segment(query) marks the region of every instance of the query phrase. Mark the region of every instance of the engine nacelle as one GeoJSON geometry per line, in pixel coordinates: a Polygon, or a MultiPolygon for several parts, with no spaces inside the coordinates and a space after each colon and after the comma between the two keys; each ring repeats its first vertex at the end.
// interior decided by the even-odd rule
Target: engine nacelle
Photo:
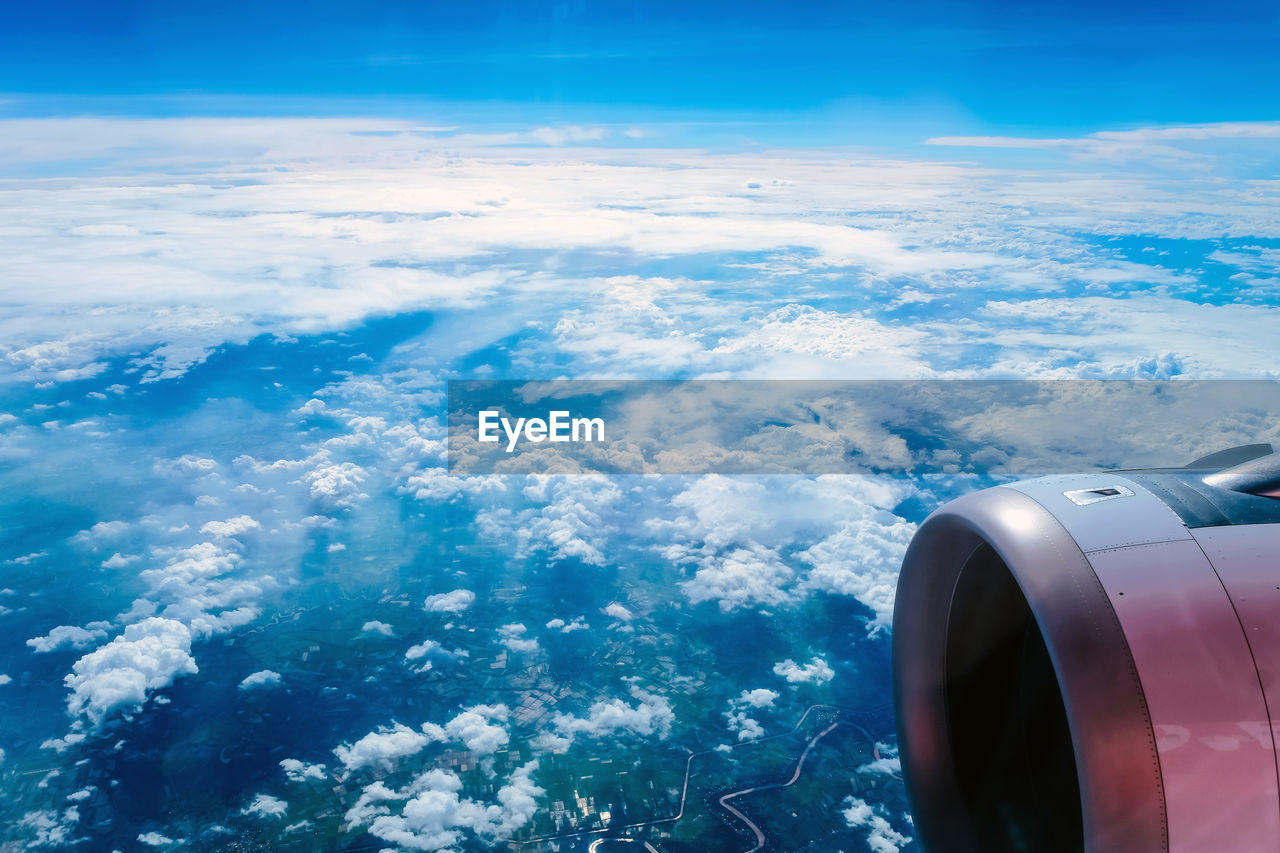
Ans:
{"type": "Polygon", "coordinates": [[[1280,455],[1264,444],[1220,452],[1181,468],[1051,477],[998,486],[945,504],[922,524],[905,557],[895,604],[893,646],[896,710],[902,765],[918,837],[927,853],[1085,852],[1090,853],[1254,853],[1280,850],[1280,499],[1280,455]]]}

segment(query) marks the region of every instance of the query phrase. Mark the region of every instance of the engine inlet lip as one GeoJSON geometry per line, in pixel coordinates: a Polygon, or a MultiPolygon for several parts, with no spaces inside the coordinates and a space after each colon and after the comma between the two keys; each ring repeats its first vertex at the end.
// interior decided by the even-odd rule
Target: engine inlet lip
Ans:
{"type": "Polygon", "coordinates": [[[1096,574],[1075,541],[1051,513],[1033,499],[1010,488],[995,488],[962,497],[940,508],[922,524],[906,553],[897,591],[892,642],[895,706],[903,772],[919,838],[926,850],[982,853],[966,810],[954,759],[946,703],[946,669],[948,626],[956,583],[971,556],[985,544],[994,549],[1017,583],[1044,638],[1063,697],[1079,779],[1084,842],[1087,853],[1169,850],[1163,787],[1153,728],[1136,668],[1119,620],[1096,574]]]}

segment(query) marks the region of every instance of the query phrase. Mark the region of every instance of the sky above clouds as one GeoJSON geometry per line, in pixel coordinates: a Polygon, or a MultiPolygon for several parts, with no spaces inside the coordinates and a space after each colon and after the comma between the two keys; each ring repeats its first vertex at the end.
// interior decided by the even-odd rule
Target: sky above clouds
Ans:
{"type": "Polygon", "coordinates": [[[169,4],[144,0],[110,4],[64,1],[15,7],[0,37],[0,91],[16,97],[0,107],[12,113],[66,113],[101,103],[130,114],[408,112],[421,116],[426,101],[436,116],[571,125],[590,112],[597,121],[669,115],[690,123],[755,125],[710,135],[741,140],[760,133],[776,142],[865,143],[919,131],[929,136],[986,126],[1054,134],[1157,124],[1273,119],[1280,68],[1274,47],[1280,28],[1275,4],[1246,0],[1214,4],[1099,3],[1030,4],[993,0],[915,0],[905,3],[803,3],[547,0],[519,4],[494,0],[464,4],[379,2],[169,4]]]}

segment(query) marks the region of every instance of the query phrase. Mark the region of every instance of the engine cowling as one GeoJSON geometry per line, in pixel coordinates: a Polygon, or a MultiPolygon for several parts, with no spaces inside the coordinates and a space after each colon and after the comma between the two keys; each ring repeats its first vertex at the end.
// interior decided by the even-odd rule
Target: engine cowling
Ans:
{"type": "Polygon", "coordinates": [[[998,486],[945,504],[922,524],[906,554],[898,585],[893,640],[896,713],[903,770],[918,837],[928,853],[1082,852],[1093,853],[1247,853],[1280,850],[1280,517],[1280,456],[1267,445],[1254,445],[1208,456],[1185,467],[1050,477],[998,486]]]}

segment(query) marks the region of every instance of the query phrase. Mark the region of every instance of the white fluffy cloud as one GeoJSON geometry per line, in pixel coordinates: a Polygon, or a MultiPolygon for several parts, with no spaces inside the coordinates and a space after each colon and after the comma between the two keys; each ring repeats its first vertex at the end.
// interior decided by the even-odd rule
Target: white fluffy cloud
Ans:
{"type": "Polygon", "coordinates": [[[389,637],[394,636],[394,628],[388,623],[376,620],[364,622],[361,628],[361,632],[365,634],[372,634],[389,637]]]}
{"type": "Polygon", "coordinates": [[[214,521],[206,523],[200,528],[200,532],[219,537],[233,537],[261,527],[260,523],[246,514],[220,522],[214,521]]]}
{"type": "Polygon", "coordinates": [[[191,632],[181,623],[171,619],[152,617],[125,628],[123,635],[78,660],[64,682],[73,691],[67,702],[71,715],[83,715],[92,725],[100,724],[111,712],[136,710],[146,699],[149,692],[167,686],[178,676],[197,673],[198,669],[191,655],[191,632]]]}
{"type": "Polygon", "coordinates": [[[178,840],[167,836],[159,832],[153,831],[148,831],[138,835],[137,840],[142,844],[153,847],[161,847],[170,846],[178,843],[178,840]]]}
{"type": "Polygon", "coordinates": [[[1177,298],[1166,294],[1140,294],[1119,300],[1095,295],[1017,300],[993,300],[984,307],[976,331],[989,340],[997,340],[1007,355],[995,367],[1008,375],[1036,374],[1063,377],[1151,379],[1168,377],[1156,372],[1125,375],[1125,368],[1158,356],[1187,364],[1175,373],[1196,378],[1274,378],[1278,375],[1276,355],[1264,341],[1280,340],[1280,307],[1270,305],[1227,304],[1217,305],[1177,298]],[[1060,368],[1052,369],[1043,362],[1045,353],[1052,353],[1060,368]]]}
{"type": "Polygon", "coordinates": [[[886,818],[878,811],[865,801],[855,797],[848,797],[843,804],[842,814],[850,828],[866,827],[867,832],[866,841],[872,853],[897,853],[912,839],[895,830],[886,818]]]}
{"type": "Polygon", "coordinates": [[[280,686],[282,683],[282,677],[280,673],[270,670],[261,670],[250,674],[243,679],[238,686],[240,690],[250,690],[280,686]]]}
{"type": "Polygon", "coordinates": [[[389,770],[402,758],[417,754],[436,738],[397,723],[389,727],[383,727],[362,737],[353,744],[336,747],[332,752],[349,772],[369,767],[378,767],[389,770]]]}
{"type": "Polygon", "coordinates": [[[631,687],[631,696],[639,701],[634,706],[619,698],[592,703],[584,717],[559,712],[552,717],[547,731],[536,740],[542,748],[561,750],[567,748],[578,735],[593,738],[607,737],[622,732],[644,737],[655,736],[664,740],[669,736],[676,717],[666,697],[650,693],[638,687],[631,687]]]}
{"type": "Polygon", "coordinates": [[[901,775],[901,762],[899,758],[886,756],[877,759],[873,761],[858,767],[858,772],[863,773],[873,773],[887,775],[901,775]]]}
{"type": "Polygon", "coordinates": [[[831,681],[835,673],[822,657],[815,657],[810,663],[802,665],[798,664],[792,659],[787,659],[776,664],[773,669],[774,673],[786,679],[789,684],[804,684],[809,683],[820,685],[831,681]]]}
{"type": "Polygon", "coordinates": [[[88,529],[81,532],[72,537],[70,541],[79,544],[86,544],[90,545],[97,544],[104,540],[108,540],[120,537],[129,529],[128,523],[120,520],[97,522],[88,529]]]}
{"type": "Polygon", "coordinates": [[[246,624],[257,616],[263,591],[275,583],[272,576],[246,577],[238,571],[244,561],[237,541],[221,534],[219,543],[205,542],[186,548],[167,552],[168,560],[160,567],[141,571],[138,576],[150,586],[149,599],[160,605],[159,615],[180,621],[189,628],[194,636],[204,638],[246,624]]]}
{"type": "Polygon", "coordinates": [[[745,607],[780,607],[815,591],[853,596],[872,610],[869,631],[882,629],[891,618],[898,567],[915,527],[889,511],[911,493],[912,484],[865,477],[828,476],[767,481],[758,477],[701,476],[671,500],[678,513],[655,518],[649,525],[653,532],[672,541],[660,549],[671,561],[696,567],[694,576],[680,585],[691,602],[715,601],[724,612],[745,607]]]}
{"type": "MultiPolygon", "coordinates": [[[[847,365],[860,376],[916,377],[929,374],[931,370],[922,359],[922,345],[929,337],[924,330],[888,324],[862,315],[819,310],[809,305],[791,304],[770,313],[743,334],[727,339],[712,352],[717,355],[752,356],[755,360],[773,364],[767,375],[772,376],[782,365],[805,366],[804,377],[839,375],[835,365],[847,365]]],[[[748,376],[761,376],[755,371],[747,371],[748,376]]]]}
{"type": "Polygon", "coordinates": [[[587,630],[589,626],[582,617],[576,617],[570,623],[561,618],[555,618],[548,621],[545,625],[546,628],[558,631],[565,634],[580,630],[587,630]]]}
{"type": "Polygon", "coordinates": [[[281,761],[280,766],[289,780],[295,782],[305,782],[309,780],[323,780],[326,776],[326,767],[321,764],[309,764],[297,759],[290,758],[281,761]]]}
{"type": "Polygon", "coordinates": [[[608,536],[615,531],[614,517],[623,492],[611,478],[597,475],[567,477],[538,473],[527,477],[521,494],[537,505],[514,513],[507,509],[486,510],[477,515],[477,525],[487,534],[509,540],[514,533],[517,556],[547,555],[555,561],[574,560],[593,566],[605,566],[608,536]]]}
{"type": "Polygon", "coordinates": [[[281,819],[287,814],[288,804],[284,801],[267,794],[259,794],[240,812],[245,815],[277,819],[281,819]]]}
{"type": "Polygon", "coordinates": [[[680,584],[681,588],[693,604],[715,600],[722,611],[727,612],[738,608],[756,606],[765,607],[783,604],[791,599],[785,588],[795,573],[772,550],[758,546],[754,548],[734,548],[725,553],[709,555],[698,560],[698,568],[693,578],[680,584]]]}
{"type": "Polygon", "coordinates": [[[623,622],[629,622],[636,617],[629,608],[618,602],[610,602],[604,609],[605,615],[623,622]]]}
{"type": "Polygon", "coordinates": [[[370,834],[405,850],[442,851],[458,849],[467,838],[475,838],[490,845],[507,840],[531,820],[545,791],[531,779],[538,766],[536,761],[519,767],[495,794],[496,803],[486,803],[462,795],[463,783],[456,774],[436,768],[424,771],[402,790],[391,789],[379,782],[365,788],[356,804],[346,813],[347,825],[366,827],[370,834]]]}
{"type": "MultiPolygon", "coordinates": [[[[343,744],[332,751],[348,772],[370,768],[391,771],[401,759],[417,754],[434,742],[458,742],[477,755],[490,755],[507,744],[511,738],[505,726],[510,715],[506,705],[478,705],[464,709],[443,725],[427,722],[418,731],[400,723],[381,727],[367,734],[352,744],[343,744]]],[[[292,780],[297,773],[306,776],[317,771],[291,759],[280,763],[292,780]]]]}
{"type": "Polygon", "coordinates": [[[501,626],[497,632],[500,643],[509,650],[514,652],[529,653],[536,652],[539,647],[538,642],[534,639],[525,637],[527,630],[525,625],[516,623],[501,626]]]}
{"type": "Polygon", "coordinates": [[[31,833],[27,840],[30,847],[42,847],[63,848],[73,842],[75,827],[79,820],[79,810],[74,805],[61,811],[50,809],[40,809],[25,812],[17,824],[31,833]]]}
{"type": "Polygon", "coordinates": [[[406,650],[405,655],[406,660],[415,660],[426,656],[438,651],[442,650],[441,644],[434,640],[428,639],[421,643],[412,646],[406,650]]]}
{"type": "Polygon", "coordinates": [[[837,531],[798,555],[799,559],[812,565],[805,584],[810,588],[855,598],[870,608],[875,614],[868,627],[872,633],[888,627],[892,619],[898,571],[916,526],[885,511],[865,513],[862,518],[853,518],[840,525],[837,531]]]}
{"type": "Polygon", "coordinates": [[[743,691],[736,701],[740,704],[754,708],[767,708],[772,707],[780,695],[778,692],[765,688],[758,688],[753,690],[743,691]]]}
{"type": "MultiPolygon", "coordinates": [[[[520,304],[521,316],[474,315],[478,346],[530,321],[553,331],[555,345],[586,372],[869,377],[949,371],[959,350],[979,372],[1010,360],[972,349],[975,339],[1003,350],[993,332],[1035,328],[1034,317],[975,321],[966,300],[954,301],[946,322],[913,322],[883,308],[947,303],[958,292],[985,287],[1009,301],[1082,283],[1121,290],[1101,298],[1122,305],[1126,282],[1168,285],[1170,314],[1198,305],[1196,274],[1118,259],[1108,248],[1089,245],[1078,233],[1220,238],[1223,234],[1269,234],[1273,224],[1250,184],[1227,172],[1218,181],[1170,182],[1167,175],[1131,170],[1129,162],[1158,162],[1176,170],[1239,161],[1205,145],[1274,139],[1274,123],[1231,123],[1100,132],[1081,139],[939,138],[934,143],[1063,150],[1095,160],[1091,173],[901,160],[826,152],[741,153],[582,151],[568,161],[541,146],[605,141],[601,127],[536,128],[523,132],[426,134],[413,122],[369,119],[120,119],[6,119],[0,129],[0,161],[120,157],[130,181],[93,176],[14,183],[0,202],[22,225],[0,240],[9,264],[0,297],[16,308],[0,321],[0,363],[11,375],[57,381],[96,375],[112,357],[139,352],[145,382],[178,376],[222,345],[243,343],[266,331],[284,335],[350,328],[375,315],[520,304]],[[706,296],[716,282],[551,272],[503,263],[506,252],[558,257],[580,252],[671,259],[716,255],[751,284],[706,296]],[[868,308],[798,304],[782,295],[867,293],[874,300],[868,308]],[[254,184],[226,180],[226,165],[254,169],[254,184]],[[458,261],[494,259],[472,271],[458,261]],[[181,166],[176,182],[164,164],[181,166]]],[[[1238,369],[1267,370],[1280,352],[1263,340],[1254,356],[1228,346],[1248,327],[1233,315],[1220,333],[1201,334],[1211,371],[1247,359],[1238,369]],[[1212,354],[1209,337],[1229,350],[1212,354]]],[[[336,464],[310,476],[317,498],[338,508],[360,498],[362,471],[336,464]]],[[[567,522],[547,529],[575,547],[592,544],[567,522]]],[[[1056,350],[1036,343],[1016,361],[1032,366],[1056,350]]],[[[1083,328],[1068,345],[1091,339],[1083,328]]]]}
{"type": "Polygon", "coordinates": [[[468,609],[474,602],[476,597],[474,592],[466,589],[456,589],[446,593],[434,594],[426,598],[424,608],[427,612],[458,613],[468,609]]]}
{"type": "Polygon", "coordinates": [[[360,500],[367,499],[368,495],[361,491],[361,483],[367,478],[367,474],[360,466],[350,462],[332,462],[327,464],[320,464],[305,473],[301,479],[309,485],[311,496],[323,506],[330,509],[340,509],[350,507],[360,500]]]}
{"type": "Polygon", "coordinates": [[[423,673],[433,670],[436,660],[458,661],[469,657],[469,653],[466,649],[456,648],[451,651],[446,649],[438,642],[434,640],[428,639],[407,649],[404,656],[406,661],[424,660],[421,664],[414,668],[414,672],[423,673]]]}
{"type": "Polygon", "coordinates": [[[53,628],[47,635],[28,639],[25,643],[37,653],[47,653],[64,646],[70,646],[76,648],[85,648],[93,643],[106,637],[106,630],[102,627],[95,627],[91,629],[64,625],[53,628]]]}
{"type": "Polygon", "coordinates": [[[489,755],[509,743],[509,735],[504,725],[508,718],[508,709],[503,705],[479,705],[462,712],[449,721],[443,728],[449,738],[460,741],[471,751],[479,755],[489,755]]]}
{"type": "Polygon", "coordinates": [[[747,713],[730,711],[724,714],[730,731],[736,732],[740,741],[754,740],[764,736],[765,732],[762,725],[756,720],[749,717],[747,713]]]}

